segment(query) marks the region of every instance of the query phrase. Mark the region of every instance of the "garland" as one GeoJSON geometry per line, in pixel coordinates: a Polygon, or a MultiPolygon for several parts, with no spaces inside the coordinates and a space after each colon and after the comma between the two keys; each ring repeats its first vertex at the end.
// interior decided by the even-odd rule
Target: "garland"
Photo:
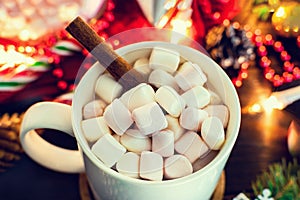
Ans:
{"type": "MultiPolygon", "coordinates": [[[[253,41],[256,47],[257,51],[258,60],[258,64],[263,70],[264,76],[267,80],[271,82],[274,87],[279,87],[285,83],[289,83],[296,80],[300,80],[300,69],[298,65],[294,61],[291,55],[285,48],[283,43],[279,40],[275,40],[271,34],[262,35],[260,30],[258,28],[253,35],[253,41]],[[282,65],[280,69],[276,69],[272,65],[272,60],[268,56],[270,51],[274,52],[274,54],[277,54],[279,58],[282,65]]],[[[300,48],[300,36],[298,36],[296,42],[297,47],[300,48]]]]}
{"type": "MultiPolygon", "coordinates": [[[[221,66],[231,79],[233,83],[236,87],[242,87],[242,81],[248,77],[248,68],[253,60],[256,58],[258,66],[263,69],[264,77],[271,83],[273,87],[278,87],[284,84],[299,80],[300,78],[300,68],[297,58],[293,58],[291,53],[285,48],[283,42],[277,40],[270,34],[263,35],[260,29],[256,29],[255,31],[250,31],[249,25],[242,26],[237,22],[230,23],[229,20],[225,20],[222,25],[211,28],[206,37],[206,49],[214,60],[221,66]],[[277,62],[282,64],[280,66],[276,65],[273,58],[268,57],[270,56],[277,58],[277,62]]],[[[299,49],[300,47],[300,35],[295,40],[294,46],[299,49]]]]}

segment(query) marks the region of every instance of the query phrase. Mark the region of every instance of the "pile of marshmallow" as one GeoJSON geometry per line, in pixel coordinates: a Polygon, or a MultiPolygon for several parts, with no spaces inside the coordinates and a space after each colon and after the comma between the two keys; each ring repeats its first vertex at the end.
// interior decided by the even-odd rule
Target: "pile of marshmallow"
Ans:
{"type": "Polygon", "coordinates": [[[228,108],[224,105],[218,95],[204,86],[208,78],[198,65],[185,60],[180,57],[179,53],[165,48],[155,47],[148,58],[140,58],[134,62],[133,67],[144,76],[146,81],[124,92],[122,86],[107,73],[100,74],[95,86],[96,99],[86,104],[83,109],[82,129],[85,137],[91,147],[91,151],[107,166],[116,170],[120,173],[130,177],[156,181],[179,178],[193,173],[193,163],[212,150],[220,150],[225,140],[225,130],[228,122],[229,114],[228,108]]]}

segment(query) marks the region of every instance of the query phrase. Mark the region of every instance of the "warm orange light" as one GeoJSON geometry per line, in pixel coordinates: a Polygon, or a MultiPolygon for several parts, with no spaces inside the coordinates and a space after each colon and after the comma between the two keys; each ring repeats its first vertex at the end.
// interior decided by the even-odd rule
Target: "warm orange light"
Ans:
{"type": "Polygon", "coordinates": [[[254,114],[262,112],[262,108],[260,104],[256,103],[257,104],[253,104],[253,105],[248,107],[248,113],[252,114],[256,113],[254,114]]]}
{"type": "Polygon", "coordinates": [[[269,80],[272,78],[273,78],[275,71],[273,70],[271,70],[265,74],[265,78],[269,80]]]}
{"type": "Polygon", "coordinates": [[[272,35],[271,34],[267,34],[265,37],[265,41],[266,45],[272,45],[274,41],[272,35]]]}
{"type": "Polygon", "coordinates": [[[8,45],[7,48],[8,51],[13,50],[15,50],[16,47],[13,45],[8,45]]]}
{"type": "Polygon", "coordinates": [[[44,55],[45,52],[44,49],[40,48],[38,50],[38,54],[43,55],[44,55]]]}
{"type": "Polygon", "coordinates": [[[256,29],[254,32],[255,35],[261,35],[261,30],[260,29],[256,29]]]}
{"type": "Polygon", "coordinates": [[[280,52],[284,50],[284,48],[281,42],[280,41],[276,41],[274,44],[274,47],[276,51],[280,52]]]}
{"type": "Polygon", "coordinates": [[[160,20],[157,25],[158,28],[162,28],[166,25],[169,20],[169,17],[165,16],[163,16],[160,20]]]}
{"type": "Polygon", "coordinates": [[[248,69],[249,65],[249,63],[247,62],[245,62],[241,64],[241,69],[248,69]]]}
{"type": "Polygon", "coordinates": [[[275,29],[278,31],[282,30],[281,29],[281,27],[282,26],[279,25],[275,26],[275,29]]]}
{"type": "Polygon", "coordinates": [[[233,28],[238,29],[240,28],[240,24],[237,22],[235,22],[232,24],[233,28]]]}
{"type": "Polygon", "coordinates": [[[20,46],[19,45],[18,50],[20,53],[24,53],[25,49],[23,46],[20,46]]]}
{"type": "Polygon", "coordinates": [[[263,56],[267,55],[267,50],[265,46],[263,45],[258,48],[258,54],[261,56],[263,56]]]}
{"type": "Polygon", "coordinates": [[[251,31],[247,31],[249,32],[246,32],[246,37],[248,38],[252,38],[253,37],[253,33],[251,31]]]}
{"type": "Polygon", "coordinates": [[[278,109],[280,110],[284,108],[284,107],[283,103],[278,100],[275,96],[271,96],[263,102],[263,106],[264,110],[268,113],[272,112],[273,109],[278,109]]]}
{"type": "Polygon", "coordinates": [[[285,9],[283,7],[279,7],[275,13],[275,16],[278,18],[286,18],[287,16],[285,9]]]}
{"type": "Polygon", "coordinates": [[[221,16],[222,15],[218,12],[215,12],[213,15],[214,20],[215,19],[219,19],[221,16]]]}
{"type": "Polygon", "coordinates": [[[223,22],[224,27],[225,26],[229,26],[230,25],[230,21],[227,19],[226,18],[223,22]]]}
{"type": "Polygon", "coordinates": [[[27,53],[31,53],[33,50],[34,49],[30,46],[26,46],[25,49],[26,54],[27,53]]]}
{"type": "Polygon", "coordinates": [[[19,37],[22,41],[26,41],[30,39],[30,31],[29,31],[26,29],[23,30],[19,33],[19,37]]]}
{"type": "Polygon", "coordinates": [[[267,34],[265,37],[266,40],[269,41],[273,39],[272,35],[271,34],[267,34]]]}
{"type": "Polygon", "coordinates": [[[250,32],[251,26],[249,24],[245,24],[244,26],[244,30],[248,32],[249,30],[250,32]]]}
{"type": "Polygon", "coordinates": [[[236,80],[235,83],[236,88],[237,87],[241,87],[242,85],[242,81],[240,80],[236,80]]]}
{"type": "Polygon", "coordinates": [[[283,30],[285,31],[283,32],[289,32],[290,31],[290,27],[289,26],[285,26],[283,30]]]}
{"type": "Polygon", "coordinates": [[[245,79],[248,77],[248,73],[246,72],[242,72],[241,75],[242,78],[245,79]]]}
{"type": "MultiPolygon", "coordinates": [[[[35,60],[31,57],[21,53],[12,48],[8,48],[10,49],[6,51],[2,49],[0,51],[0,71],[2,71],[10,68],[12,69],[7,76],[9,77],[13,74],[15,74],[25,70],[26,68],[35,63],[35,60]]],[[[23,50],[22,48],[20,49],[18,47],[18,50],[23,50]]]]}
{"type": "Polygon", "coordinates": [[[299,27],[297,26],[296,26],[292,28],[293,32],[297,33],[299,31],[299,27]]]}
{"type": "Polygon", "coordinates": [[[255,41],[257,43],[261,43],[262,41],[262,37],[260,36],[256,36],[255,41]]]}

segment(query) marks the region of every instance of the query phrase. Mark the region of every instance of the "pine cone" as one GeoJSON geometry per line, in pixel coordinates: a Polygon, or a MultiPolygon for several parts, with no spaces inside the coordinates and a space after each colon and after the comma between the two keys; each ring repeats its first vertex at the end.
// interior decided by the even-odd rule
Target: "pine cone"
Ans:
{"type": "Polygon", "coordinates": [[[246,31],[240,26],[234,26],[232,23],[227,26],[221,25],[211,28],[206,37],[206,48],[209,53],[214,61],[215,61],[223,68],[230,78],[234,78],[238,76],[240,68],[242,63],[254,60],[255,56],[254,51],[254,45],[251,41],[246,35],[246,31]]]}
{"type": "Polygon", "coordinates": [[[17,113],[10,115],[6,112],[4,115],[0,117],[0,172],[4,172],[7,168],[12,167],[14,162],[20,159],[20,156],[23,152],[19,139],[19,135],[20,125],[22,119],[22,115],[20,115],[17,113]]]}

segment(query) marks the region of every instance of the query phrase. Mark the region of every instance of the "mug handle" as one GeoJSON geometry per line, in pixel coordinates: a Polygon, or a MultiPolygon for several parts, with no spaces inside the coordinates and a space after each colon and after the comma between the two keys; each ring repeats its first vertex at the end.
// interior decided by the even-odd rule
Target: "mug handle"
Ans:
{"type": "Polygon", "coordinates": [[[79,150],[71,150],[62,148],[54,145],[48,142],[38,135],[34,129],[47,128],[58,130],[68,134],[74,137],[72,128],[71,115],[71,106],[65,104],[54,102],[40,102],[31,106],[25,113],[21,123],[20,132],[20,141],[22,146],[24,150],[32,159],[38,163],[43,166],[59,172],[75,173],[79,173],[84,172],[84,166],[82,154],[79,150]]]}

